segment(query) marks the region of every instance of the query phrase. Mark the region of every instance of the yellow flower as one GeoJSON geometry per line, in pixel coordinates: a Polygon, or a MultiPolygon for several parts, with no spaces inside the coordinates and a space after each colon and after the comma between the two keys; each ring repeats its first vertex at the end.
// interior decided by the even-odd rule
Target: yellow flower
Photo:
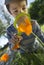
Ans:
{"type": "Polygon", "coordinates": [[[14,47],[13,45],[12,51],[13,50],[20,48],[20,44],[18,43],[16,43],[14,47]]]}
{"type": "Polygon", "coordinates": [[[27,35],[30,35],[32,32],[32,25],[30,20],[30,16],[29,15],[24,13],[20,13],[16,18],[13,24],[13,25],[18,31],[20,35],[20,31],[22,35],[22,31],[23,32],[27,35]]]}
{"type": "Polygon", "coordinates": [[[5,62],[9,59],[9,55],[6,53],[2,55],[0,59],[0,60],[5,62]]]}
{"type": "Polygon", "coordinates": [[[18,26],[18,30],[19,32],[24,32],[26,35],[30,35],[32,33],[32,26],[31,23],[27,17],[24,19],[24,23],[22,21],[21,24],[18,26]],[[25,24],[24,24],[25,23],[25,24]]]}

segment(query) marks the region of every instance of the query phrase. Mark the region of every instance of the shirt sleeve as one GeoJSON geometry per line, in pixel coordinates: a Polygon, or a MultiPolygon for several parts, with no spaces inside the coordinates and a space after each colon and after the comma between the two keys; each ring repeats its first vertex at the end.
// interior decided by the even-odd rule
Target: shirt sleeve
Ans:
{"type": "Polygon", "coordinates": [[[18,33],[17,32],[13,25],[12,25],[8,27],[7,30],[7,37],[9,41],[12,37],[12,34],[18,33]]]}
{"type": "Polygon", "coordinates": [[[34,23],[35,33],[40,39],[44,44],[44,34],[41,30],[40,26],[37,22],[36,20],[34,23]]]}
{"type": "Polygon", "coordinates": [[[9,46],[10,50],[13,46],[14,45],[10,42],[10,38],[11,39],[13,34],[17,34],[17,30],[15,29],[13,25],[12,25],[8,27],[7,30],[7,36],[9,44],[9,46]]]}

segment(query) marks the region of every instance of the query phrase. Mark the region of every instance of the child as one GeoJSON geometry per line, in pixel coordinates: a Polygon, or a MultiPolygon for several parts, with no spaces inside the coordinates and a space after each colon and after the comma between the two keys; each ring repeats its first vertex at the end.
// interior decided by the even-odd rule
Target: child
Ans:
{"type": "MultiPolygon", "coordinates": [[[[28,37],[24,32],[21,36],[16,35],[17,34],[17,30],[14,28],[13,24],[9,26],[7,29],[7,36],[9,41],[9,47],[11,51],[16,50],[14,49],[12,50],[13,47],[16,42],[19,41],[23,49],[21,49],[18,46],[19,50],[21,53],[24,53],[25,51],[32,52],[35,51],[39,47],[39,43],[33,34],[30,34],[28,37]],[[18,39],[20,39],[18,40],[18,39]],[[22,38],[23,38],[23,39],[22,38]],[[23,50],[24,49],[24,50],[23,50]]],[[[27,0],[5,0],[5,3],[8,10],[15,17],[19,14],[23,12],[24,13],[25,12],[25,13],[28,13],[28,11],[27,11],[27,0]]],[[[44,43],[44,36],[43,36],[43,33],[42,33],[39,24],[37,23],[37,21],[34,20],[31,20],[32,23],[32,26],[33,26],[33,31],[41,40],[44,43]]],[[[18,49],[17,49],[18,50],[18,49]]]]}
{"type": "MultiPolygon", "coordinates": [[[[27,8],[27,0],[5,0],[5,3],[8,10],[11,14],[15,17],[22,12],[28,13],[27,8]]],[[[27,36],[24,34],[22,35],[23,39],[21,43],[22,47],[27,47],[25,49],[29,51],[29,52],[33,51],[38,48],[38,44],[36,40],[35,41],[35,37],[32,33],[30,36],[27,36]]],[[[32,23],[33,28],[33,32],[40,38],[43,43],[44,43],[44,37],[42,32],[41,31],[39,24],[38,25],[37,21],[33,20],[31,20],[33,24],[32,23]]],[[[7,33],[8,39],[11,43],[15,43],[15,35],[14,34],[18,32],[17,31],[13,26],[12,24],[9,28],[8,26],[7,33]],[[11,33],[12,31],[14,33],[13,36],[10,35],[11,33]],[[10,34],[9,34],[9,33],[10,33],[10,34]]]]}

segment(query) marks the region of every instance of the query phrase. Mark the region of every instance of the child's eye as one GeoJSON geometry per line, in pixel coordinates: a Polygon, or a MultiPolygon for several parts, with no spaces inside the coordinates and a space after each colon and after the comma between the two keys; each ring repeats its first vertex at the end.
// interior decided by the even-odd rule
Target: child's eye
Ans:
{"type": "Polygon", "coordinates": [[[18,12],[18,10],[13,11],[16,12],[18,12]]]}
{"type": "Polygon", "coordinates": [[[27,9],[25,8],[25,7],[21,9],[23,10],[27,9]]]}

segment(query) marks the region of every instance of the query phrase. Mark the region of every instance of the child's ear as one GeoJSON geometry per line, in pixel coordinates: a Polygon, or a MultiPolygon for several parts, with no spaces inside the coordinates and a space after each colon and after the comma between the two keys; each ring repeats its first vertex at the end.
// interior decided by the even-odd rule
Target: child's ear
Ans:
{"type": "Polygon", "coordinates": [[[8,3],[6,6],[6,7],[10,14],[12,14],[10,11],[10,7],[8,3]]]}

